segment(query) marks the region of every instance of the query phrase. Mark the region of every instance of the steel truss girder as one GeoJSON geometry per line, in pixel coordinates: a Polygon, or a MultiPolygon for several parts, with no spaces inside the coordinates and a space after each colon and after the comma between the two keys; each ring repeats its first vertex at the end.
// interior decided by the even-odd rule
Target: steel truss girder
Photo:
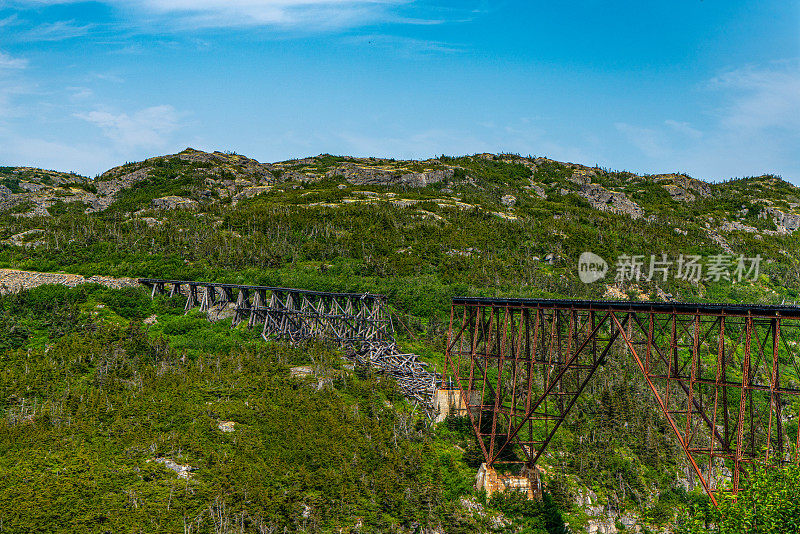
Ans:
{"type": "Polygon", "coordinates": [[[534,466],[605,359],[631,356],[702,486],[716,505],[715,492],[723,490],[738,492],[745,465],[798,463],[800,447],[800,428],[790,437],[786,427],[789,419],[800,420],[800,401],[793,406],[791,400],[800,398],[800,308],[686,304],[565,301],[454,299],[446,353],[448,370],[464,399],[466,410],[487,463],[523,463],[534,466]],[[519,460],[508,453],[520,451],[524,459],[519,460]]]}

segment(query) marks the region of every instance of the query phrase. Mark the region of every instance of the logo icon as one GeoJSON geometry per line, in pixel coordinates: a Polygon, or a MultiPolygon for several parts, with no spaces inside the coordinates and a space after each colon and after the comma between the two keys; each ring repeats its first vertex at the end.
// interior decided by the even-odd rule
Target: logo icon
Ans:
{"type": "Polygon", "coordinates": [[[578,272],[580,280],[585,283],[588,284],[604,278],[608,270],[608,264],[602,257],[590,252],[585,252],[580,255],[578,263],[578,272]]]}

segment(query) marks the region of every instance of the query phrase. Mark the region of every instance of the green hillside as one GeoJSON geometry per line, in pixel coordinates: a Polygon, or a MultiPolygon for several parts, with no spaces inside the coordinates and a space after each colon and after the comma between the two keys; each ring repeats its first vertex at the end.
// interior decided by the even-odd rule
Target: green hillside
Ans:
{"type": "MultiPolygon", "coordinates": [[[[0,532],[479,532],[582,532],[601,521],[621,529],[630,519],[645,531],[700,531],[709,503],[697,488],[686,490],[680,449],[631,366],[614,361],[602,368],[544,459],[546,496],[541,503],[520,502],[513,497],[486,499],[471,488],[480,458],[467,423],[455,418],[433,428],[397,394],[389,380],[345,369],[333,348],[317,345],[294,349],[265,342],[241,325],[231,330],[229,320],[211,323],[199,311],[184,315],[181,301],[155,300],[139,289],[112,290],[88,284],[74,289],[46,286],[0,299],[0,532]],[[327,382],[291,377],[289,367],[314,364],[327,382]],[[181,476],[164,463],[195,468],[181,476]]],[[[483,154],[418,161],[320,156],[265,165],[239,154],[187,151],[123,165],[92,179],[22,168],[0,168],[0,267],[74,274],[197,280],[387,294],[401,343],[441,369],[451,296],[467,295],[775,303],[800,301],[800,189],[772,175],[709,183],[679,174],[639,175],[533,157],[483,154]],[[615,280],[617,259],[642,256],[643,267],[663,254],[672,263],[668,276],[615,280]],[[715,256],[728,262],[724,274],[695,280],[675,277],[679,256],[698,256],[706,269],[715,256]],[[589,285],[579,280],[578,259],[582,252],[593,252],[609,262],[608,276],[589,285]],[[759,270],[736,277],[737,262],[759,257],[759,270]]],[[[793,472],[764,482],[770,488],[791,483],[793,472]]]]}

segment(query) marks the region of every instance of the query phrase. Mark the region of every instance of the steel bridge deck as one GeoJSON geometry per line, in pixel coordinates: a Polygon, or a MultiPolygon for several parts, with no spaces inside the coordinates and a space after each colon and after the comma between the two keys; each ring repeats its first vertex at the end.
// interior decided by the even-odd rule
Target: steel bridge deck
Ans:
{"type": "Polygon", "coordinates": [[[506,306],[516,308],[568,309],[605,311],[610,310],[619,311],[690,314],[699,313],[706,315],[750,316],[767,318],[778,317],[800,319],[800,306],[747,304],[707,303],[677,302],[640,301],[547,299],[504,298],[462,297],[454,297],[452,301],[453,305],[478,306],[506,306]]]}

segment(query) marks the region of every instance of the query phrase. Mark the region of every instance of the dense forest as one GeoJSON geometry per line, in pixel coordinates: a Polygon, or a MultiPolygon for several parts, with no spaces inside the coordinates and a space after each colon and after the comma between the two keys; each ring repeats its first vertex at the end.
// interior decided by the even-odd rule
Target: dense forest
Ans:
{"type": "MultiPolygon", "coordinates": [[[[800,513],[791,495],[800,480],[796,468],[753,474],[740,498],[713,509],[700,489],[687,483],[682,452],[630,361],[610,360],[591,383],[543,460],[545,492],[542,501],[528,502],[514,494],[489,498],[472,488],[481,457],[466,420],[457,417],[433,426],[397,393],[390,379],[344,366],[337,348],[320,343],[295,348],[265,341],[242,325],[232,328],[230,320],[211,322],[198,310],[185,314],[180,299],[151,298],[142,288],[112,289],[88,283],[73,289],[49,285],[0,297],[0,532],[477,532],[585,532],[596,516],[586,502],[617,530],[630,529],[629,518],[641,532],[797,532],[800,513]],[[312,364],[326,380],[291,376],[290,367],[312,364]]],[[[0,267],[93,275],[186,279],[387,294],[401,345],[442,369],[450,298],[456,295],[655,299],[776,303],[799,300],[800,250],[795,234],[780,227],[800,204],[798,188],[771,176],[706,185],[682,176],[648,177],[510,155],[403,162],[322,156],[260,167],[239,155],[189,152],[125,165],[93,179],[0,168],[6,201],[0,215],[0,267]],[[754,279],[666,279],[581,282],[576,267],[579,254],[591,250],[612,264],[621,255],[762,256],[761,271],[754,279]],[[444,177],[431,183],[407,183],[402,176],[433,176],[436,171],[444,177]],[[608,210],[594,200],[592,186],[611,193],[608,210]],[[112,183],[125,183],[106,198],[99,194],[112,183]],[[692,199],[673,195],[677,183],[692,199]]]]}

